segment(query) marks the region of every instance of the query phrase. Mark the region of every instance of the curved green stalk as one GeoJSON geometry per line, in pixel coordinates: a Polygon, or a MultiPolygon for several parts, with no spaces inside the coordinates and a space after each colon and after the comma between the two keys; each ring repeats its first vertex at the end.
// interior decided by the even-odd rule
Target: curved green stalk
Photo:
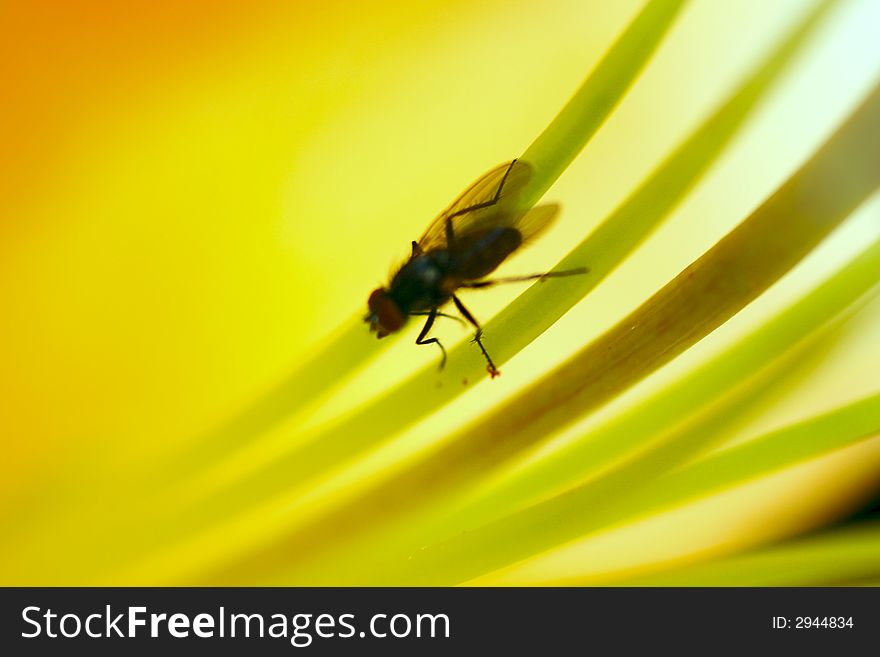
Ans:
{"type": "Polygon", "coordinates": [[[526,207],[536,204],[581,151],[629,89],[660,43],[684,4],[684,0],[663,0],[649,2],[632,22],[574,95],[547,128],[538,136],[521,157],[532,165],[534,173],[527,186],[518,196],[519,203],[526,207]]]}
{"type": "MultiPolygon", "coordinates": [[[[596,475],[640,449],[649,448],[619,469],[591,484],[609,495],[615,495],[632,482],[650,478],[675,465],[707,440],[704,431],[666,432],[687,422],[695,412],[702,413],[739,382],[749,378],[845,310],[880,280],[880,272],[857,268],[847,269],[726,351],[612,421],[586,434],[508,478],[482,498],[471,502],[468,509],[456,511],[455,526],[481,524],[539,498],[596,475]]],[[[880,257],[880,248],[866,252],[866,260],[854,261],[854,265],[869,265],[880,257]]]]}
{"type": "MultiPolygon", "coordinates": [[[[777,431],[739,446],[721,452],[683,469],[660,477],[614,499],[603,498],[605,503],[597,507],[593,489],[588,484],[418,553],[407,566],[413,581],[450,584],[462,582],[604,528],[671,509],[696,499],[703,498],[880,434],[880,393],[820,416],[777,431]]],[[[880,248],[875,248],[875,261],[880,252],[880,248]]]]}
{"type": "MultiPolygon", "coordinates": [[[[758,587],[781,586],[833,586],[848,585],[852,580],[860,581],[880,577],[880,522],[868,522],[857,525],[842,527],[738,555],[694,564],[656,574],[651,574],[610,582],[616,585],[631,586],[747,586],[758,587]]],[[[562,586],[583,584],[576,578],[547,583],[562,586]]]]}
{"type": "Polygon", "coordinates": [[[390,341],[376,341],[359,316],[345,323],[304,363],[235,415],[184,446],[181,452],[169,461],[164,455],[161,464],[164,477],[171,480],[185,476],[195,469],[203,469],[215,460],[228,457],[240,447],[243,441],[267,432],[284,421],[290,421],[306,411],[325,394],[341,383],[390,345],[390,341]]]}

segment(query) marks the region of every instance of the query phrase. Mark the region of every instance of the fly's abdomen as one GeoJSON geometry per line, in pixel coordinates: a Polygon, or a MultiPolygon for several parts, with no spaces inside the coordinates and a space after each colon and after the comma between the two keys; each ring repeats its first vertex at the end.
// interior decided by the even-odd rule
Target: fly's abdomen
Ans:
{"type": "Polygon", "coordinates": [[[455,239],[449,274],[457,278],[475,280],[486,276],[496,269],[506,258],[522,244],[522,236],[517,229],[510,227],[499,227],[480,231],[475,231],[455,239]]]}

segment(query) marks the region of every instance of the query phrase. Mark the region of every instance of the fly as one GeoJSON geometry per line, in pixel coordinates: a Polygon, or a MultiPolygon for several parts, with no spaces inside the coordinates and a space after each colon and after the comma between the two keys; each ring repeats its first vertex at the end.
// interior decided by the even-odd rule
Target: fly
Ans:
{"type": "Polygon", "coordinates": [[[475,329],[474,340],[487,363],[487,371],[493,379],[500,374],[482,342],[482,327],[456,294],[457,290],[485,288],[502,283],[535,280],[585,273],[587,268],[503,278],[486,279],[508,256],[547,228],[559,212],[559,204],[539,205],[527,211],[517,210],[512,202],[532,176],[532,167],[525,162],[514,160],[497,167],[481,177],[432,222],[419,240],[411,242],[412,250],[410,257],[394,274],[389,285],[375,290],[370,295],[365,320],[380,339],[400,330],[411,316],[426,316],[426,321],[416,340],[416,345],[437,344],[442,353],[441,370],[446,363],[446,350],[437,338],[427,336],[438,316],[456,318],[439,310],[451,300],[461,314],[475,329]]]}

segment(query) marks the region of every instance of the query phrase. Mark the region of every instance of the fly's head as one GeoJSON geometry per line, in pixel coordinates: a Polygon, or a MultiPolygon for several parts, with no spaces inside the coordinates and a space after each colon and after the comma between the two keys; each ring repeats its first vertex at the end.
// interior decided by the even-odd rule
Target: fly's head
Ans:
{"type": "Polygon", "coordinates": [[[380,339],[401,329],[407,319],[395,301],[390,297],[387,290],[383,288],[378,288],[371,293],[368,302],[368,312],[363,320],[370,325],[370,331],[375,332],[380,339]]]}

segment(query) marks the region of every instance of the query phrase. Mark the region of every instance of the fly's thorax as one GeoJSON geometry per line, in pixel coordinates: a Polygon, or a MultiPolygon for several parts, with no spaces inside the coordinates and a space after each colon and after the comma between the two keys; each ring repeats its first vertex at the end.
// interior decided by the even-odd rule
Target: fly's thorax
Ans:
{"type": "Polygon", "coordinates": [[[447,253],[441,250],[417,256],[408,261],[397,273],[392,280],[389,289],[389,293],[404,313],[416,310],[427,309],[438,306],[448,300],[451,292],[446,289],[447,270],[449,258],[447,253]]]}

